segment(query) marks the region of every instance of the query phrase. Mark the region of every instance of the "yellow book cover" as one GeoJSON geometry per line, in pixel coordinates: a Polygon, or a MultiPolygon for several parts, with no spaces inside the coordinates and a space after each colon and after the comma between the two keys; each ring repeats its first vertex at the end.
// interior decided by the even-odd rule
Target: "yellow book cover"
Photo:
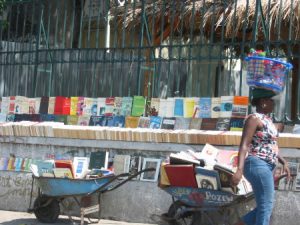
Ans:
{"type": "Polygon", "coordinates": [[[73,179],[73,176],[71,170],[68,168],[54,168],[53,171],[55,177],[60,178],[68,178],[73,179]]]}
{"type": "Polygon", "coordinates": [[[165,165],[166,165],[168,164],[164,162],[161,164],[160,175],[160,185],[170,185],[170,183],[169,179],[165,170],[165,165]]]}
{"type": "Polygon", "coordinates": [[[140,117],[127,116],[125,119],[125,127],[128,128],[136,128],[138,127],[139,119],[140,117]]]}
{"type": "Polygon", "coordinates": [[[49,114],[54,114],[55,103],[56,97],[49,97],[48,113],[49,114]]]}
{"type": "Polygon", "coordinates": [[[184,98],[184,117],[187,118],[192,118],[194,114],[195,99],[193,98],[184,98]]]}
{"type": "Polygon", "coordinates": [[[78,101],[78,97],[71,97],[71,102],[70,111],[70,115],[77,115],[77,109],[78,101]]]}

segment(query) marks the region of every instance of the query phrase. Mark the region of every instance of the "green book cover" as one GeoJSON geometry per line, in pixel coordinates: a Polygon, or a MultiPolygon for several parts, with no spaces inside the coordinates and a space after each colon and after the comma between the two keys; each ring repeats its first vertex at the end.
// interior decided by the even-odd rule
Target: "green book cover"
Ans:
{"type": "Polygon", "coordinates": [[[91,152],[89,165],[89,169],[99,169],[103,168],[107,169],[108,165],[108,152],[104,151],[101,151],[97,152],[91,152]]]}
{"type": "Polygon", "coordinates": [[[142,96],[134,96],[133,98],[132,111],[131,115],[134,116],[142,116],[144,114],[145,108],[145,104],[146,102],[144,97],[142,96]]]}
{"type": "Polygon", "coordinates": [[[67,125],[77,125],[78,123],[78,116],[76,115],[68,115],[67,118],[67,125]]]}

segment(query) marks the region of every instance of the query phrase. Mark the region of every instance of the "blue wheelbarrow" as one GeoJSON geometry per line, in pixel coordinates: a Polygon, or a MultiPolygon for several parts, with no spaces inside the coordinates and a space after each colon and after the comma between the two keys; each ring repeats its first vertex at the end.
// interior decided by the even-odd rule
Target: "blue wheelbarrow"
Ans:
{"type": "Polygon", "coordinates": [[[241,203],[246,203],[254,198],[253,194],[252,192],[245,195],[237,195],[229,192],[209,189],[200,188],[184,187],[164,186],[160,186],[162,189],[172,196],[173,203],[171,205],[168,210],[168,212],[161,215],[161,219],[167,222],[171,225],[179,225],[183,224],[188,225],[200,225],[202,220],[205,219],[206,223],[213,225],[217,225],[216,224],[211,215],[214,215],[215,211],[216,212],[223,217],[219,219],[222,223],[227,225],[229,222],[229,214],[225,213],[227,208],[228,209],[241,203]]]}
{"type": "MultiPolygon", "coordinates": [[[[98,212],[98,220],[100,220],[100,197],[103,193],[114,190],[136,177],[145,172],[154,171],[154,168],[149,168],[140,171],[134,174],[125,173],[118,175],[110,175],[98,178],[88,179],[70,179],[66,178],[44,177],[38,177],[33,175],[31,190],[29,207],[28,212],[32,213],[33,212],[39,221],[45,223],[55,223],[60,215],[60,205],[64,206],[63,200],[70,197],[74,199],[77,204],[80,208],[81,225],[83,225],[85,215],[98,212]],[[96,194],[98,202],[95,205],[87,206],[84,201],[79,201],[79,198],[91,196],[92,194],[96,194]],[[38,188],[38,195],[34,202],[32,208],[32,201],[34,184],[36,184],[38,188]]],[[[72,218],[69,214],[69,218],[72,222],[72,218]]],[[[88,217],[89,221],[90,217],[88,217]]]]}

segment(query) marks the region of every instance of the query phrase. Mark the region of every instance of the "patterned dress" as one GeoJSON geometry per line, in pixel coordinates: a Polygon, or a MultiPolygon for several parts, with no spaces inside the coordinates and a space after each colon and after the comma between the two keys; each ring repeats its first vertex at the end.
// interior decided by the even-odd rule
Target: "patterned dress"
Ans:
{"type": "Polygon", "coordinates": [[[250,147],[249,154],[250,155],[256,156],[267,162],[271,164],[275,164],[277,162],[278,148],[277,141],[278,135],[278,131],[272,121],[271,118],[263,114],[257,113],[253,114],[262,121],[263,127],[261,130],[257,130],[254,135],[252,139],[252,141],[249,147],[250,147]]]}

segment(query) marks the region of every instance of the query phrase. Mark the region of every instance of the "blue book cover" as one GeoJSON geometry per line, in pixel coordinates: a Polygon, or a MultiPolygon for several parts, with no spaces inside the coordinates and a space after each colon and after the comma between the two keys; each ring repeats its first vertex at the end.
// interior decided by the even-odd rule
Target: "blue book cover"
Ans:
{"type": "Polygon", "coordinates": [[[42,121],[55,121],[55,115],[51,114],[40,114],[41,120],[42,121]]]}
{"type": "Polygon", "coordinates": [[[199,118],[211,118],[211,98],[209,97],[201,97],[199,101],[199,118]]]}
{"type": "Polygon", "coordinates": [[[115,127],[114,126],[113,116],[105,116],[105,126],[111,127],[115,127]]]}
{"type": "Polygon", "coordinates": [[[158,116],[151,116],[150,119],[150,125],[149,127],[153,129],[159,129],[161,126],[162,118],[158,116]]]}
{"type": "Polygon", "coordinates": [[[113,116],[113,126],[116,127],[124,127],[125,125],[125,116],[117,115],[119,116],[115,115],[117,116],[113,116]]]}
{"type": "Polygon", "coordinates": [[[174,116],[178,117],[182,117],[184,115],[183,110],[184,109],[183,106],[184,103],[183,98],[175,98],[174,114],[174,116]]]}

